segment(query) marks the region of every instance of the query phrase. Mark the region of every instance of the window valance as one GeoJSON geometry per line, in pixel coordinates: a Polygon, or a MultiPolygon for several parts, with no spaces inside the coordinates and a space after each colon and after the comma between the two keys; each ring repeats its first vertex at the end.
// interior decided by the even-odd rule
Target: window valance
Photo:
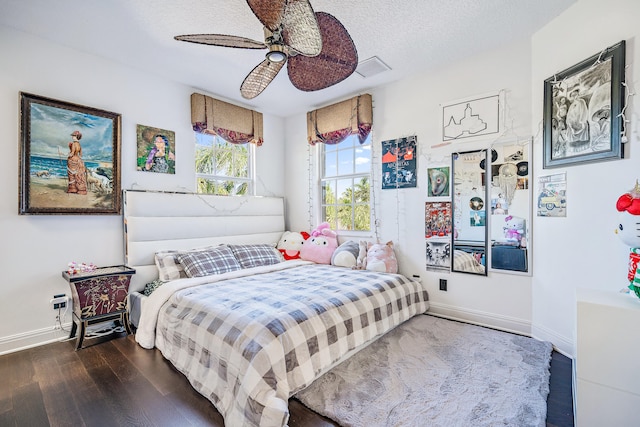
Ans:
{"type": "Polygon", "coordinates": [[[218,100],[201,94],[193,93],[191,96],[191,118],[194,131],[218,135],[227,141],[234,144],[254,143],[258,146],[261,146],[263,142],[263,115],[261,113],[218,100]]]}
{"type": "Polygon", "coordinates": [[[363,94],[342,102],[309,112],[307,114],[308,140],[309,144],[314,145],[317,143],[334,144],[340,143],[350,135],[358,135],[360,143],[363,143],[371,130],[372,124],[372,98],[370,94],[363,94]]]}

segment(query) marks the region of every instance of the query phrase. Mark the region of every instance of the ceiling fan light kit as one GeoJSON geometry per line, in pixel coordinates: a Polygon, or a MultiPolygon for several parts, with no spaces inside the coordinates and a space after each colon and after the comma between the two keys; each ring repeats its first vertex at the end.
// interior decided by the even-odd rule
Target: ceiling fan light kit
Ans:
{"type": "Polygon", "coordinates": [[[290,80],[295,87],[304,91],[316,91],[337,84],[351,75],[358,65],[358,55],[353,41],[344,26],[334,17],[327,13],[314,11],[308,0],[247,0],[248,5],[265,28],[265,41],[261,42],[238,36],[216,34],[176,35],[175,40],[218,46],[251,49],[269,49],[264,60],[254,68],[244,80],[240,88],[241,95],[250,100],[258,95],[271,83],[286,62],[290,80]]]}
{"type": "Polygon", "coordinates": [[[266,58],[271,62],[275,62],[277,63],[285,61],[287,59],[287,55],[285,52],[285,47],[282,45],[274,45],[269,46],[270,51],[266,54],[266,58]]]}

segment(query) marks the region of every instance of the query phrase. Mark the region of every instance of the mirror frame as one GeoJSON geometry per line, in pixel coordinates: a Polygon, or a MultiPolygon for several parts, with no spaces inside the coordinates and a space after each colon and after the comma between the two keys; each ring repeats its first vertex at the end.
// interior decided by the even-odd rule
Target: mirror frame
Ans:
{"type": "Polygon", "coordinates": [[[492,177],[487,172],[490,163],[487,155],[488,149],[480,149],[471,151],[452,153],[452,214],[451,271],[476,275],[487,276],[488,272],[487,266],[489,261],[488,248],[489,227],[487,211],[488,191],[487,179],[492,177]],[[477,171],[471,171],[477,173],[478,177],[471,177],[480,188],[474,187],[467,193],[456,174],[462,169],[459,163],[457,168],[455,162],[461,162],[465,156],[474,157],[473,162],[477,161],[477,171]],[[467,205],[469,210],[468,221],[472,222],[471,211],[475,212],[474,218],[480,217],[480,222],[484,218],[484,225],[471,225],[468,227],[482,227],[483,240],[462,240],[457,238],[460,232],[466,228],[459,225],[467,218],[462,214],[467,205]],[[472,199],[481,198],[477,201],[472,199]],[[465,190],[465,194],[460,193],[465,190]]]}
{"type": "MultiPolygon", "coordinates": [[[[514,163],[518,168],[518,176],[526,179],[527,186],[523,190],[518,183],[515,193],[521,195],[517,198],[519,202],[512,206],[519,206],[516,212],[508,206],[506,212],[510,216],[515,216],[525,219],[523,240],[514,248],[524,252],[524,258],[521,256],[510,256],[498,265],[505,265],[504,268],[499,267],[494,267],[494,246],[498,246],[494,240],[497,231],[492,229],[495,222],[491,211],[488,213],[490,218],[488,221],[490,234],[488,239],[489,247],[489,260],[488,265],[490,271],[499,273],[530,276],[532,275],[532,257],[531,244],[532,232],[533,208],[532,153],[532,139],[525,140],[520,140],[512,144],[503,144],[502,156],[505,157],[504,147],[508,145],[519,146],[523,147],[522,151],[523,155],[521,160],[498,161],[496,160],[492,161],[492,170],[495,165],[501,165],[507,163],[514,163]],[[522,163],[526,163],[527,172],[524,176],[519,168],[522,163]],[[526,270],[519,269],[515,266],[522,264],[524,261],[526,270]],[[514,266],[512,268],[505,267],[508,265],[514,266]],[[526,203],[526,207],[523,207],[522,203],[526,203]]],[[[493,206],[493,195],[490,187],[489,192],[489,201],[493,206]]],[[[490,181],[493,188],[493,180],[490,181]]]]}

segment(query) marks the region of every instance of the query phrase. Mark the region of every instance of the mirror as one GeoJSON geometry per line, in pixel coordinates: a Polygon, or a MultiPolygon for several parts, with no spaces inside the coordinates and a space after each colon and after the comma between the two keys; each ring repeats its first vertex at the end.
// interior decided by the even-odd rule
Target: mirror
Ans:
{"type": "Polygon", "coordinates": [[[453,214],[453,238],[452,271],[481,275],[487,275],[487,262],[488,221],[487,210],[490,206],[486,182],[489,177],[485,171],[490,165],[487,156],[487,150],[480,150],[452,154],[453,196],[452,208],[453,214]]]}
{"type": "Polygon", "coordinates": [[[529,178],[529,163],[531,145],[528,140],[523,142],[507,145],[496,146],[492,151],[491,174],[489,194],[490,199],[489,214],[490,218],[489,222],[491,249],[489,258],[491,269],[503,272],[516,272],[530,274],[530,254],[527,248],[530,238],[531,210],[531,203],[532,199],[529,178]]]}

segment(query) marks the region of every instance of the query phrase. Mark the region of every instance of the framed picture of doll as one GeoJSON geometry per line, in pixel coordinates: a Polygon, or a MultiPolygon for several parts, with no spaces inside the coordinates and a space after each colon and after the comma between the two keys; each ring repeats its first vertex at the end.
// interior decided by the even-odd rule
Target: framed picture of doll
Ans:
{"type": "Polygon", "coordinates": [[[118,215],[121,209],[120,192],[120,140],[121,114],[20,92],[20,116],[21,120],[19,174],[19,214],[95,214],[118,215]]]}
{"type": "Polygon", "coordinates": [[[142,125],[137,125],[136,131],[137,141],[137,170],[140,171],[171,174],[175,174],[175,132],[168,130],[142,125]]]}

